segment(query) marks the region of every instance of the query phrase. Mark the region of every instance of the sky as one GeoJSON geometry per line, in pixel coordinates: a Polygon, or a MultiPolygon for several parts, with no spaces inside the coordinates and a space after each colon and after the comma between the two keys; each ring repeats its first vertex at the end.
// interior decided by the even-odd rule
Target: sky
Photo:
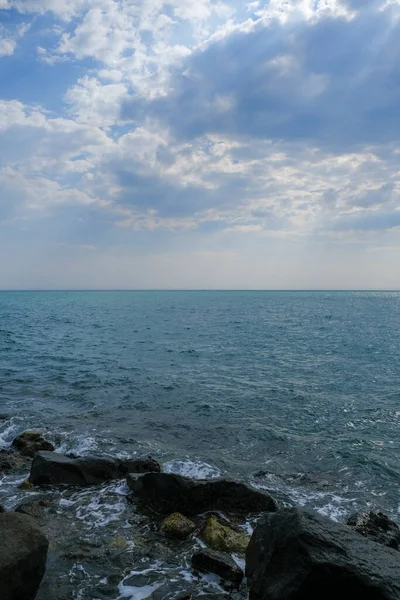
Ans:
{"type": "Polygon", "coordinates": [[[0,0],[0,289],[400,289],[400,0],[7,0],[0,0]]]}

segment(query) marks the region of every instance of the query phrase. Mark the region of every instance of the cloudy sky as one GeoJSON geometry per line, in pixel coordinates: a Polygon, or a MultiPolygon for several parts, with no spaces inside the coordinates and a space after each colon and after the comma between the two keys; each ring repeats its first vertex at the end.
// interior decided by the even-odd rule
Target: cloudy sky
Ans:
{"type": "Polygon", "coordinates": [[[0,0],[0,288],[400,288],[400,0],[16,0],[0,0]]]}

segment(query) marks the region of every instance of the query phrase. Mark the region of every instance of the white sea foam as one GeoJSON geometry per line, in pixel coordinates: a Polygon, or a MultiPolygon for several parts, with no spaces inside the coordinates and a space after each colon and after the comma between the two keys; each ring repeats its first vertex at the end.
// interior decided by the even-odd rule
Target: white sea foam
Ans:
{"type": "Polygon", "coordinates": [[[128,491],[124,483],[119,482],[108,485],[96,489],[95,493],[91,490],[80,491],[73,494],[67,499],[63,498],[59,500],[59,507],[62,509],[74,508],[76,518],[84,523],[84,525],[90,529],[104,527],[111,523],[120,521],[126,509],[125,497],[128,491]]]}
{"type": "MultiPolygon", "coordinates": [[[[333,491],[315,491],[305,488],[293,487],[287,486],[275,480],[275,489],[284,494],[290,501],[290,503],[298,507],[305,507],[313,509],[320,514],[329,518],[335,521],[342,521],[346,515],[354,509],[354,504],[357,498],[346,498],[341,496],[333,491]]],[[[253,482],[254,487],[268,492],[274,494],[271,484],[265,485],[253,482]]]]}
{"type": "MultiPolygon", "coordinates": [[[[142,600],[150,595],[161,586],[164,581],[149,585],[141,586],[125,585],[125,582],[136,575],[144,575],[148,573],[152,573],[159,570],[161,563],[157,561],[147,569],[139,570],[133,570],[126,575],[118,585],[119,595],[116,600],[128,599],[131,600],[142,600]]],[[[163,575],[164,571],[160,570],[159,573],[163,575]]]]}
{"type": "Polygon", "coordinates": [[[186,460],[173,460],[168,462],[163,465],[163,471],[167,473],[174,473],[197,479],[202,479],[217,478],[221,476],[222,472],[218,468],[201,461],[193,461],[188,459],[186,460]]]}
{"type": "Polygon", "coordinates": [[[10,420],[5,422],[1,423],[0,428],[1,428],[0,433],[0,448],[5,448],[9,447],[18,430],[18,424],[16,418],[11,418],[10,420]]]}
{"type": "Polygon", "coordinates": [[[89,455],[95,453],[98,449],[98,445],[94,437],[81,435],[77,436],[70,436],[69,434],[65,434],[65,438],[61,444],[55,451],[62,454],[71,453],[75,454],[79,456],[89,455]]]}
{"type": "Polygon", "coordinates": [[[162,585],[161,582],[160,584],[141,586],[143,587],[119,585],[119,591],[120,595],[119,595],[117,600],[123,599],[123,598],[131,600],[143,600],[149,596],[162,585]]]}

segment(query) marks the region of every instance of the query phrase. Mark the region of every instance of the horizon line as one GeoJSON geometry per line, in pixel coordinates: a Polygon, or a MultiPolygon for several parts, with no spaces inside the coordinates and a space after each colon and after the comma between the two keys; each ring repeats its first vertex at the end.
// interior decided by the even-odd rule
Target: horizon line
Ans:
{"type": "Polygon", "coordinates": [[[0,292],[22,292],[26,293],[33,292],[400,292],[400,288],[0,288],[0,292]]]}

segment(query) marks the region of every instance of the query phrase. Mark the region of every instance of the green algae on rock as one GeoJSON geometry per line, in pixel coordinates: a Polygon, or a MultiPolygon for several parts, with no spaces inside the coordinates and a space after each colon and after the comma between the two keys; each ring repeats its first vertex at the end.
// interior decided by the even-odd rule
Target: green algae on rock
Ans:
{"type": "Polygon", "coordinates": [[[229,552],[233,552],[242,555],[244,555],[250,540],[250,537],[243,532],[236,531],[230,527],[219,522],[217,518],[213,517],[209,517],[206,522],[201,534],[201,539],[210,547],[215,550],[229,552]]]}
{"type": "Polygon", "coordinates": [[[161,532],[165,535],[170,538],[180,539],[184,539],[188,537],[196,528],[195,523],[180,513],[176,512],[165,518],[160,527],[161,532]]]}

